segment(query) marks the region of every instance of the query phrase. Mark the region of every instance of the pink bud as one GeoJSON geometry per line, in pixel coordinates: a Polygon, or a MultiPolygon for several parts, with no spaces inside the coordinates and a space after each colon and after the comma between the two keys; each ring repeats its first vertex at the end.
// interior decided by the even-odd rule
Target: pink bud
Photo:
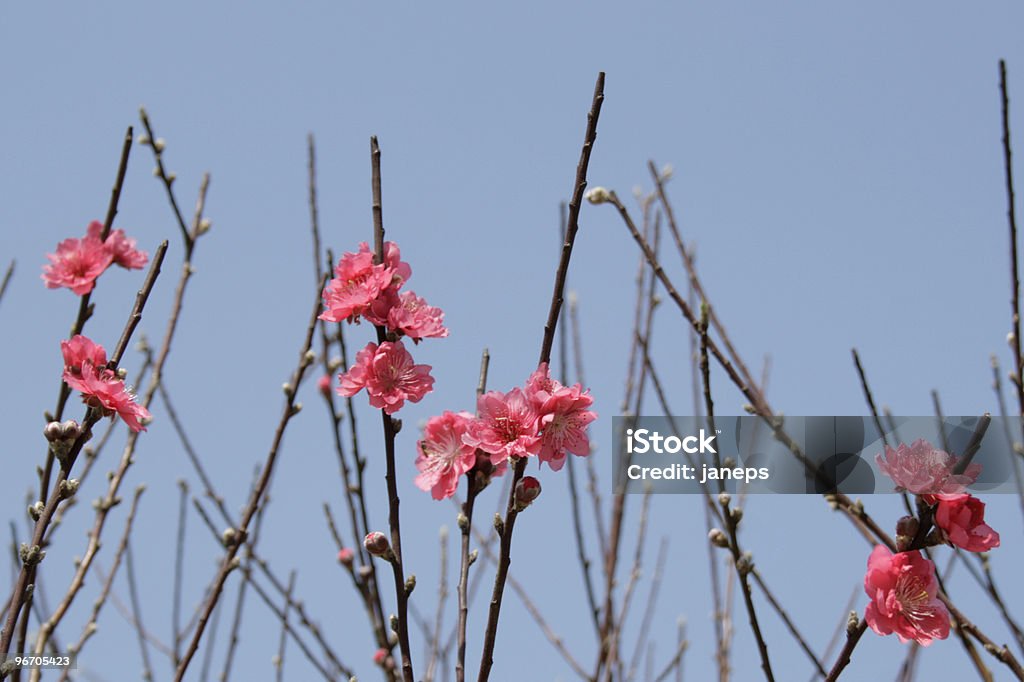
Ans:
{"type": "Polygon", "coordinates": [[[354,555],[352,549],[348,548],[344,548],[339,551],[337,556],[339,563],[345,566],[350,567],[353,563],[353,559],[354,555]]]}
{"type": "Polygon", "coordinates": [[[369,553],[374,556],[383,557],[390,551],[390,547],[388,539],[384,534],[378,531],[374,531],[367,534],[364,540],[364,546],[369,553]]]}
{"type": "Polygon", "coordinates": [[[517,483],[515,491],[515,507],[516,511],[521,511],[528,507],[541,493],[541,486],[539,481],[534,477],[530,476],[526,476],[517,483]]]}
{"type": "Polygon", "coordinates": [[[331,378],[329,375],[325,374],[318,379],[317,386],[320,393],[326,397],[330,397],[331,387],[331,378]]]}
{"type": "Polygon", "coordinates": [[[385,648],[380,648],[374,653],[373,657],[374,663],[382,667],[384,663],[388,657],[388,652],[385,648]]]}

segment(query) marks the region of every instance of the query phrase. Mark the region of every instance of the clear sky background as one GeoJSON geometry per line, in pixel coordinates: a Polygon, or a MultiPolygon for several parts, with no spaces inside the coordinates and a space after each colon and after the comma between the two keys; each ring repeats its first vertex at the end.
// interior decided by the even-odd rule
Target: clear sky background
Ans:
{"type": "MultiPolygon", "coordinates": [[[[213,174],[207,206],[214,230],[197,246],[194,277],[165,381],[210,472],[233,510],[243,505],[254,465],[265,457],[315,293],[306,194],[306,134],[317,135],[321,220],[326,244],[340,253],[371,237],[368,139],[382,141],[385,226],[415,271],[409,286],[446,311],[451,337],[416,347],[416,360],[433,365],[437,391],[404,411],[398,463],[408,570],[418,574],[417,606],[432,615],[436,601],[438,528],[455,528],[455,510],[413,487],[415,423],[445,409],[471,409],[480,350],[492,350],[490,386],[504,390],[523,382],[536,362],[557,255],[558,205],[570,194],[595,76],[609,74],[589,180],[629,197],[634,185],[650,190],[647,159],[675,165],[669,191],[716,310],[752,367],[771,357],[770,401],[787,414],[862,414],[866,410],[848,349],[858,346],[878,401],[899,414],[930,414],[930,389],[939,390],[946,414],[995,412],[989,354],[1010,365],[1005,338],[1010,325],[1006,212],[999,122],[998,59],[1008,60],[1015,131],[1024,141],[1024,12],[1014,3],[866,3],[826,9],[818,4],[549,3],[376,6],[354,3],[179,3],[172,6],[106,3],[50,7],[5,3],[0,8],[0,265],[17,258],[17,271],[0,308],[7,385],[0,499],[23,535],[24,493],[44,452],[41,412],[52,407],[61,371],[59,345],[78,309],[73,293],[46,290],[38,277],[46,253],[105,212],[123,133],[144,104],[162,138],[181,204],[190,212],[202,172],[213,174]]],[[[298,569],[297,591],[346,662],[371,680],[373,646],[351,583],[337,565],[319,505],[343,507],[327,421],[311,384],[301,394],[307,408],[289,427],[260,543],[279,576],[298,569]]],[[[860,612],[867,601],[860,586],[870,546],[818,497],[760,497],[747,504],[742,538],[766,579],[817,650],[823,649],[855,587],[860,612]]],[[[605,502],[610,491],[611,420],[622,397],[637,251],[613,208],[585,205],[569,279],[580,300],[587,378],[602,418],[592,429],[605,502]]],[[[688,618],[687,678],[708,679],[714,666],[703,520],[698,498],[663,496],[653,501],[644,572],[649,579],[659,538],[669,538],[669,566],[654,617],[657,669],[673,654],[677,617],[688,618]]],[[[565,474],[542,470],[543,495],[517,524],[512,568],[573,652],[589,666],[596,656],[572,540],[565,474]]],[[[158,401],[124,492],[146,482],[134,544],[147,628],[168,640],[178,478],[198,486],[158,401]]],[[[172,249],[140,330],[155,342],[161,335],[183,249],[148,149],[135,146],[116,223],[149,250],[168,238],[172,249]]],[[[507,592],[493,680],[574,678],[515,597],[507,592]]],[[[131,630],[109,606],[81,659],[93,679],[134,679],[141,664],[131,630]]],[[[663,305],[652,346],[677,413],[691,412],[687,331],[671,305],[663,305]]],[[[1019,501],[1010,495],[985,499],[1004,546],[993,554],[996,577],[1019,616],[1024,590],[1012,580],[1024,559],[1019,501]]],[[[118,270],[103,276],[87,334],[112,348],[143,276],[118,270]]],[[[234,679],[268,679],[279,626],[251,594],[234,679]]],[[[93,514],[84,503],[74,509],[46,561],[45,588],[51,604],[63,593],[93,514]]],[[[190,612],[213,575],[219,550],[194,514],[189,518],[185,610],[190,612]]],[[[905,647],[869,632],[856,652],[848,679],[889,679],[900,667],[905,647]]],[[[762,599],[757,600],[779,679],[806,679],[812,669],[762,599]]],[[[953,638],[922,653],[921,679],[965,679],[973,669],[953,638]]],[[[960,606],[1000,643],[1010,635],[960,568],[949,585],[960,606]]],[[[756,651],[738,601],[733,662],[736,680],[759,679],[756,651]]],[[[369,500],[376,525],[387,525],[382,459],[371,456],[369,500]]],[[[720,414],[738,414],[744,401],[717,367],[712,375],[720,414]]],[[[868,509],[888,529],[900,514],[896,498],[867,499],[868,509]]],[[[477,667],[486,595],[472,613],[468,661],[477,667]]],[[[360,396],[364,449],[379,447],[378,421],[360,396]]],[[[115,510],[99,562],[108,567],[126,509],[115,510]]],[[[287,654],[287,679],[311,679],[312,671],[293,645],[287,654]]],[[[86,615],[81,607],[65,621],[63,641],[76,637],[86,615]]],[[[104,477],[95,475],[81,491],[83,502],[99,496],[104,477]]],[[[478,506],[484,529],[498,493],[490,489],[478,506]]],[[[625,652],[632,652],[640,608],[627,625],[625,652]]],[[[170,679],[170,663],[155,653],[156,679],[170,679]]],[[[78,603],[87,609],[100,583],[93,577],[78,603]]],[[[640,499],[632,498],[626,527],[636,529],[640,499]]],[[[356,348],[372,338],[365,326],[349,335],[356,348]]],[[[220,671],[225,612],[212,666],[220,671]]],[[[423,639],[414,636],[417,671],[424,665],[423,639]]],[[[118,448],[109,448],[98,466],[112,469],[118,448]]],[[[671,276],[683,283],[677,260],[669,256],[671,276]]]]}

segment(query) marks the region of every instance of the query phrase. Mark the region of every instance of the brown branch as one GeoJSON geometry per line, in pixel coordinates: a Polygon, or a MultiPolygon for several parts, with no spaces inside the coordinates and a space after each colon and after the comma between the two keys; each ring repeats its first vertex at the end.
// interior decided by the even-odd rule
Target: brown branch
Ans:
{"type": "MultiPolygon", "coordinates": [[[[133,129],[129,125],[124,136],[114,183],[112,189],[100,240],[105,240],[109,234],[116,214],[125,177],[133,138],[133,129]]],[[[81,296],[78,312],[68,337],[69,339],[83,332],[86,321],[92,316],[93,307],[90,303],[92,291],[81,296]]],[[[62,380],[59,387],[57,404],[50,421],[61,421],[67,400],[71,394],[71,390],[62,380]]],[[[39,500],[47,499],[54,458],[52,453],[48,449],[40,489],[39,500]]]]}
{"type": "MultiPolygon", "coordinates": [[[[414,682],[414,676],[408,630],[408,592],[405,577],[401,541],[400,508],[395,460],[395,443],[397,431],[394,419],[382,407],[380,411],[384,436],[386,468],[385,478],[389,502],[388,520],[393,558],[389,561],[392,571],[397,608],[397,636],[402,659],[401,664],[403,679],[407,682],[414,682]]],[[[381,176],[381,153],[377,139],[374,135],[370,140],[372,205],[375,250],[374,262],[380,264],[384,259],[384,229],[382,211],[381,176]]],[[[378,345],[385,341],[385,328],[379,324],[376,328],[378,345]]]]}
{"type": "Polygon", "coordinates": [[[176,669],[175,680],[180,682],[197,650],[207,623],[219,599],[228,576],[237,565],[234,560],[240,547],[246,539],[249,525],[259,508],[262,497],[267,488],[276,463],[279,451],[287,425],[300,409],[295,402],[295,393],[306,370],[315,359],[310,350],[320,305],[319,295],[317,297],[306,332],[298,363],[289,383],[291,390],[287,390],[284,408],[258,482],[242,514],[240,522],[235,530],[235,541],[229,544],[226,551],[190,643],[176,669]]]}
{"type": "MultiPolygon", "coordinates": [[[[593,146],[596,139],[597,125],[604,96],[605,73],[600,71],[597,78],[579,163],[577,169],[572,197],[570,201],[567,228],[560,261],[555,277],[555,283],[547,322],[545,326],[538,364],[548,363],[561,307],[571,254],[579,226],[579,215],[584,192],[587,184],[587,171],[593,146]]],[[[525,457],[515,464],[510,486],[505,516],[500,534],[500,553],[484,637],[484,645],[478,678],[478,682],[488,681],[493,662],[493,655],[504,588],[511,559],[511,545],[514,526],[518,513],[515,507],[515,490],[517,482],[522,479],[527,462],[525,457]]]]}
{"type": "Polygon", "coordinates": [[[1011,379],[1015,386],[1021,415],[1024,416],[1024,360],[1021,350],[1020,288],[1015,200],[1012,163],[1012,147],[1010,139],[1008,86],[1005,59],[999,61],[1001,106],[1002,140],[1007,201],[1007,215],[1009,230],[1012,288],[1011,296],[1012,330],[1013,335],[1011,347],[1014,352],[1014,373],[1011,379]]]}

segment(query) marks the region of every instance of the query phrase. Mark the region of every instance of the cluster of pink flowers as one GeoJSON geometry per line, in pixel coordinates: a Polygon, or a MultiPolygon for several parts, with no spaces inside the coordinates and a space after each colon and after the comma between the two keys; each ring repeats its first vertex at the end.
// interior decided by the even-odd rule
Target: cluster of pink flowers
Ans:
{"type": "Polygon", "coordinates": [[[64,361],[63,381],[70,387],[82,393],[83,402],[107,416],[118,414],[131,430],[136,432],[146,430],[144,424],[152,417],[147,409],[136,403],[133,395],[116,372],[107,367],[107,357],[104,348],[83,335],[79,335],[60,343],[64,361]]]}
{"type": "MultiPolygon", "coordinates": [[[[364,319],[375,325],[386,329],[388,340],[381,343],[370,343],[357,354],[353,366],[339,377],[340,384],[337,390],[340,395],[351,396],[366,388],[371,405],[392,414],[402,408],[406,401],[416,403],[432,390],[434,381],[428,365],[416,364],[401,340],[404,336],[416,343],[425,338],[442,338],[449,334],[443,323],[444,313],[411,291],[399,291],[412,274],[410,266],[402,261],[398,246],[392,242],[385,242],[382,262],[377,263],[367,243],[362,242],[357,253],[345,252],[334,271],[335,277],[329,282],[322,295],[325,310],[319,318],[328,321],[357,323],[364,319]]],[[[320,391],[326,388],[321,378],[320,391]]]]}
{"type": "Polygon", "coordinates": [[[490,475],[501,475],[509,461],[523,457],[535,457],[555,470],[562,469],[568,452],[582,457],[591,454],[587,426],[597,418],[591,409],[593,398],[578,384],[568,387],[551,378],[545,362],[530,376],[524,388],[517,387],[506,393],[492,390],[479,397],[476,417],[466,412],[447,412],[428,420],[418,447],[417,467],[420,472],[415,482],[422,490],[430,491],[435,499],[443,499],[454,494],[460,477],[478,465],[478,458],[491,467],[490,475]]]}
{"type": "Polygon", "coordinates": [[[46,255],[50,263],[44,266],[42,278],[48,288],[67,287],[80,296],[91,292],[98,277],[113,264],[129,269],[141,269],[148,261],[148,254],[136,248],[136,240],[127,237],[122,229],[112,230],[105,240],[101,240],[103,224],[93,220],[88,226],[86,236],[82,238],[69,238],[59,243],[55,253],[46,255]]]}
{"type": "MultiPolygon", "coordinates": [[[[877,633],[883,635],[896,633],[902,643],[912,640],[925,647],[936,639],[944,639],[949,635],[950,621],[948,610],[939,598],[934,564],[922,555],[913,542],[918,533],[920,520],[907,516],[897,526],[898,546],[903,550],[894,554],[884,546],[876,546],[868,560],[868,569],[865,579],[865,590],[871,600],[865,612],[865,621],[877,633]]],[[[980,474],[981,466],[973,462],[957,473],[957,457],[934,447],[922,438],[908,446],[902,443],[895,449],[886,446],[885,456],[875,456],[880,469],[894,481],[898,490],[914,493],[931,509],[931,520],[936,528],[934,542],[945,542],[967,551],[982,552],[1000,546],[999,534],[984,522],[984,503],[964,491],[980,474]]]]}

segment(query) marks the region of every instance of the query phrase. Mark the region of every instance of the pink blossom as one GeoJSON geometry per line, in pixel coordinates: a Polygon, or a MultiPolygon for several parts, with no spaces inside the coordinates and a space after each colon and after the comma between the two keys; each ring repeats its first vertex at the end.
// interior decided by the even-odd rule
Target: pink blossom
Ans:
{"type": "Polygon", "coordinates": [[[61,341],[61,348],[64,361],[65,371],[80,377],[84,363],[91,363],[93,367],[98,368],[104,367],[107,363],[107,357],[104,348],[83,335],[77,335],[68,340],[61,341]]]}
{"type": "Polygon", "coordinates": [[[454,413],[446,410],[441,416],[430,417],[424,429],[424,437],[417,444],[419,453],[415,463],[420,473],[415,479],[415,483],[421,490],[430,491],[434,499],[439,500],[452,496],[458,487],[459,478],[473,467],[476,460],[476,450],[462,441],[474,417],[466,412],[454,413]]]}
{"type": "Polygon", "coordinates": [[[352,396],[364,387],[368,390],[370,405],[380,408],[390,415],[402,408],[405,401],[418,402],[432,389],[434,380],[430,373],[430,365],[414,364],[412,357],[401,341],[378,344],[370,343],[356,355],[355,362],[348,372],[339,376],[340,383],[338,393],[344,396],[352,396]]]}
{"type": "Polygon", "coordinates": [[[884,456],[876,454],[876,462],[880,469],[896,483],[897,491],[905,490],[918,495],[937,494],[955,494],[963,492],[966,487],[975,481],[982,468],[978,463],[971,463],[962,474],[953,474],[957,461],[956,457],[934,447],[925,439],[918,439],[909,446],[901,442],[896,450],[886,445],[884,456]]]}
{"type": "Polygon", "coordinates": [[[934,515],[935,522],[947,540],[954,545],[968,551],[977,552],[987,551],[1000,545],[1000,535],[986,524],[984,518],[985,504],[969,494],[957,494],[955,495],[939,495],[934,515]]]}
{"type": "Polygon", "coordinates": [[[538,454],[541,447],[541,440],[538,434],[538,416],[526,395],[521,389],[516,388],[506,394],[496,391],[487,392],[478,398],[478,418],[473,421],[463,440],[468,445],[478,448],[491,455],[491,461],[496,465],[503,463],[510,457],[519,457],[538,454]]]}
{"type": "MultiPolygon", "coordinates": [[[[140,269],[145,266],[148,261],[148,252],[136,249],[136,239],[128,238],[122,229],[114,229],[108,235],[103,244],[111,251],[114,263],[126,269],[140,269]]],[[[87,228],[87,236],[99,240],[104,226],[98,221],[92,221],[87,228]]]]}
{"type": "Polygon", "coordinates": [[[331,385],[331,376],[326,374],[318,378],[317,385],[318,391],[326,397],[329,397],[330,393],[331,385]]]}
{"type": "Polygon", "coordinates": [[[539,417],[539,426],[541,430],[542,446],[538,456],[541,462],[547,462],[553,470],[561,470],[568,452],[581,456],[590,455],[590,443],[586,427],[597,418],[596,413],[589,410],[594,400],[578,383],[569,388],[549,376],[547,363],[542,363],[527,381],[526,391],[539,417]]]}
{"type": "Polygon", "coordinates": [[[87,337],[77,334],[73,339],[60,342],[65,365],[63,379],[72,389],[80,391],[83,395],[83,402],[107,416],[117,413],[133,431],[145,431],[144,422],[152,417],[146,408],[136,403],[134,395],[127,389],[122,379],[112,370],[106,367],[107,357],[104,348],[87,337]]]}
{"type": "Polygon", "coordinates": [[[96,237],[87,236],[81,239],[75,238],[66,239],[58,244],[56,253],[47,255],[49,265],[44,265],[42,278],[48,288],[67,287],[80,297],[91,292],[99,275],[103,273],[112,262],[113,255],[108,247],[96,237]]]}
{"type": "Polygon", "coordinates": [[[322,295],[324,305],[326,309],[318,318],[329,322],[356,321],[371,305],[392,282],[394,272],[392,268],[384,264],[374,264],[374,257],[366,242],[362,242],[358,253],[345,252],[334,270],[335,276],[328,284],[322,295]]]}
{"type": "Polygon", "coordinates": [[[384,265],[391,271],[391,279],[390,286],[395,290],[400,289],[404,283],[410,279],[412,273],[411,268],[406,262],[402,261],[399,248],[394,242],[386,241],[384,244],[384,265]]]}
{"type": "Polygon", "coordinates": [[[80,375],[76,376],[66,371],[63,379],[71,388],[82,392],[83,402],[107,416],[117,413],[131,430],[137,432],[146,430],[143,422],[150,419],[151,415],[145,407],[136,403],[135,398],[115,372],[105,367],[97,368],[87,361],[82,367],[80,375]]]}
{"type": "Polygon", "coordinates": [[[944,604],[937,598],[938,588],[934,565],[917,550],[893,554],[885,546],[877,545],[869,557],[864,586],[870,600],[865,613],[865,621],[878,634],[887,635],[895,632],[901,642],[915,640],[920,646],[928,646],[933,640],[948,638],[950,627],[949,614],[944,604]]]}
{"type": "Polygon", "coordinates": [[[375,301],[369,310],[364,313],[364,317],[373,324],[382,325],[395,332],[403,334],[417,342],[425,338],[440,338],[447,337],[449,332],[443,325],[444,313],[440,308],[428,305],[426,301],[411,291],[397,293],[390,289],[375,301]]]}

